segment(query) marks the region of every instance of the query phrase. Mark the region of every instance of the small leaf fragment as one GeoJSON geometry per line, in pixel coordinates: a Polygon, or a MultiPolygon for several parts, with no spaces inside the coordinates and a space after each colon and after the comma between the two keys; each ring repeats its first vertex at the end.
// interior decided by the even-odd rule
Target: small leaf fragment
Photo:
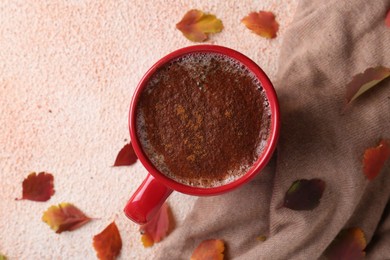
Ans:
{"type": "Polygon", "coordinates": [[[7,260],[7,257],[4,255],[0,253],[0,260],[7,260]]]}
{"type": "Polygon", "coordinates": [[[263,242],[266,241],[267,237],[265,235],[261,235],[261,236],[256,237],[256,240],[263,242]]]}
{"type": "Polygon", "coordinates": [[[364,173],[369,180],[373,180],[380,173],[386,162],[390,157],[390,142],[387,140],[381,140],[378,146],[366,149],[363,158],[363,169],[364,173]]]}
{"type": "Polygon", "coordinates": [[[216,239],[210,239],[204,241],[200,243],[196,249],[194,251],[190,259],[193,260],[202,260],[206,259],[211,260],[222,260],[224,259],[224,255],[223,253],[225,248],[224,243],[222,240],[216,239]]]}
{"type": "Polygon", "coordinates": [[[324,181],[320,179],[311,179],[309,180],[305,179],[295,180],[288,190],[285,195],[283,206],[290,209],[295,210],[312,210],[318,206],[326,185],[324,181]]]}
{"type": "Polygon", "coordinates": [[[154,244],[154,242],[152,238],[149,234],[143,234],[141,237],[141,241],[143,245],[145,248],[152,247],[154,244]]]}
{"type": "Polygon", "coordinates": [[[139,230],[142,236],[141,235],[141,240],[145,248],[146,247],[150,247],[159,242],[164,238],[165,238],[169,229],[169,223],[170,225],[169,216],[169,205],[166,203],[164,203],[161,208],[159,212],[152,220],[145,224],[140,226],[139,230]]]}
{"type": "Polygon", "coordinates": [[[15,199],[20,200],[27,199],[27,200],[43,202],[49,200],[55,192],[54,187],[54,178],[52,174],[44,172],[41,172],[37,174],[35,172],[31,172],[24,180],[22,184],[22,199],[15,199]]]}
{"type": "Polygon", "coordinates": [[[113,166],[128,166],[133,164],[137,161],[137,157],[134,150],[132,145],[131,142],[130,142],[123,147],[118,154],[114,164],[113,166]]]}
{"type": "Polygon", "coordinates": [[[365,255],[364,250],[367,244],[363,231],[359,228],[349,228],[340,232],[326,250],[324,254],[327,258],[331,260],[342,259],[364,259],[365,255]]]}
{"type": "Polygon", "coordinates": [[[390,9],[389,9],[386,16],[385,20],[385,24],[389,29],[390,27],[390,9]]]}
{"type": "Polygon", "coordinates": [[[111,260],[116,258],[120,253],[122,246],[122,241],[117,225],[113,222],[105,228],[102,232],[98,234],[93,237],[93,246],[97,253],[97,257],[102,260],[111,260]]]}
{"type": "Polygon", "coordinates": [[[193,9],[186,13],[180,22],[176,24],[176,28],[181,31],[186,38],[192,41],[197,42],[202,42],[208,39],[208,33],[217,33],[222,31],[223,27],[222,21],[215,16],[211,14],[206,14],[199,10],[193,9]]]}
{"type": "Polygon", "coordinates": [[[61,203],[57,206],[54,205],[48,208],[44,213],[42,217],[42,220],[49,225],[51,229],[53,229],[56,233],[60,233],[64,231],[72,231],[77,229],[89,222],[92,218],[87,217],[82,211],[73,205],[69,203],[61,203]]]}
{"type": "Polygon", "coordinates": [[[346,89],[346,101],[347,105],[349,104],[371,88],[375,86],[383,80],[390,76],[390,69],[382,66],[371,68],[366,69],[363,73],[360,73],[354,76],[351,82],[347,84],[346,89]]]}
{"type": "Polygon", "coordinates": [[[257,12],[252,12],[247,15],[249,16],[244,17],[241,21],[246,27],[256,34],[266,38],[274,38],[278,35],[277,34],[279,27],[279,25],[275,19],[275,15],[272,12],[262,11],[257,12]]]}

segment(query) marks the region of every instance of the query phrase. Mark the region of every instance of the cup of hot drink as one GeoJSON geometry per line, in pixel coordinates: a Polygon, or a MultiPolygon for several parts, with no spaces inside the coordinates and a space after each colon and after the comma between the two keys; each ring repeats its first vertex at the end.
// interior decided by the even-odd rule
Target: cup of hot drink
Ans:
{"type": "Polygon", "coordinates": [[[130,199],[124,209],[126,216],[138,224],[144,224],[153,218],[169,195],[174,191],[197,196],[215,195],[230,191],[249,181],[264,168],[274,152],[279,134],[280,122],[278,99],[271,82],[259,66],[249,58],[234,50],[225,47],[212,45],[197,45],[176,50],[161,59],[149,69],[138,85],[132,99],[129,117],[130,136],[135,153],[149,173],[130,199]]]}

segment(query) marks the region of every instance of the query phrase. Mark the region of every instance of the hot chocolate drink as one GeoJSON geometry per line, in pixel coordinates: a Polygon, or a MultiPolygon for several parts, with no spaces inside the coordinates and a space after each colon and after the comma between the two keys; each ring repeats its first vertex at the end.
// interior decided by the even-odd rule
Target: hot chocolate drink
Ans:
{"type": "Polygon", "coordinates": [[[176,181],[187,185],[206,188],[219,186],[231,182],[245,174],[251,167],[263,151],[270,133],[270,111],[267,98],[259,80],[243,64],[229,57],[219,54],[198,52],[184,55],[171,61],[160,68],[150,77],[140,96],[136,112],[136,129],[143,151],[157,169],[166,176],[176,181]]]}

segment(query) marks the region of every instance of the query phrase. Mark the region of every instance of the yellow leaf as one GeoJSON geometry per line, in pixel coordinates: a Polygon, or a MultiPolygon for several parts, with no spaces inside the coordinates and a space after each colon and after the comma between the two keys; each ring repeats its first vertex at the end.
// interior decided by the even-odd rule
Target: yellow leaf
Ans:
{"type": "Polygon", "coordinates": [[[199,10],[193,9],[186,13],[180,22],[176,24],[176,28],[180,30],[186,38],[192,41],[197,42],[202,42],[208,39],[207,33],[217,33],[222,31],[223,27],[222,21],[216,18],[216,16],[211,14],[206,14],[199,10]]]}

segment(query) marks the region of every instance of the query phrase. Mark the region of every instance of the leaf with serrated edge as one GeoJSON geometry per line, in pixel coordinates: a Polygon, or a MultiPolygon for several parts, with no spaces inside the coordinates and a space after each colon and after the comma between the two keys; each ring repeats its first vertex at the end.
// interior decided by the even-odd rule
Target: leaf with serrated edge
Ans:
{"type": "Polygon", "coordinates": [[[323,194],[325,187],[325,182],[320,179],[311,179],[309,180],[305,179],[301,179],[294,182],[293,183],[288,190],[285,195],[283,206],[290,209],[295,210],[311,210],[317,207],[323,194]]]}
{"type": "Polygon", "coordinates": [[[216,18],[216,16],[211,14],[206,14],[199,10],[193,9],[186,13],[180,22],[176,24],[176,28],[181,31],[186,38],[192,41],[197,42],[202,42],[208,39],[208,33],[217,33],[222,31],[223,27],[222,21],[216,18]]]}
{"type": "Polygon", "coordinates": [[[366,69],[363,73],[360,73],[354,76],[352,80],[346,87],[346,103],[349,104],[371,88],[375,86],[383,80],[390,76],[390,69],[382,66],[378,66],[378,67],[366,69]]]}
{"type": "Polygon", "coordinates": [[[97,253],[97,257],[101,260],[111,260],[116,258],[120,254],[122,247],[122,241],[119,230],[115,222],[113,222],[105,228],[102,232],[98,234],[93,237],[93,246],[97,253]]]}
{"type": "Polygon", "coordinates": [[[140,226],[139,230],[142,235],[141,240],[143,243],[144,247],[148,247],[153,246],[154,243],[157,243],[161,241],[166,236],[169,229],[169,207],[167,203],[164,203],[161,208],[159,212],[152,220],[145,224],[140,226]]]}
{"type": "Polygon", "coordinates": [[[225,248],[224,243],[222,240],[216,239],[210,239],[204,241],[200,243],[196,249],[194,251],[190,259],[193,260],[202,260],[206,259],[211,260],[222,260],[224,259],[224,255],[223,253],[225,248]]]}
{"type": "Polygon", "coordinates": [[[37,174],[35,172],[31,172],[24,180],[22,184],[23,193],[21,199],[15,199],[18,200],[22,200],[24,199],[34,201],[43,202],[49,200],[55,192],[54,187],[54,178],[52,174],[44,172],[41,172],[37,174]]]}
{"type": "Polygon", "coordinates": [[[246,27],[256,34],[263,37],[268,38],[274,38],[277,36],[277,32],[279,28],[279,24],[275,21],[275,16],[272,12],[262,11],[257,12],[252,12],[247,15],[249,16],[244,17],[241,21],[246,27]]]}
{"type": "Polygon", "coordinates": [[[365,255],[364,250],[367,244],[363,231],[359,228],[349,228],[341,231],[329,246],[326,250],[324,254],[328,260],[348,259],[352,259],[356,260],[360,259],[364,259],[365,255]]]}
{"type": "Polygon", "coordinates": [[[390,157],[390,142],[387,140],[381,140],[378,146],[366,149],[366,150],[363,157],[363,169],[364,173],[369,180],[372,180],[377,177],[379,173],[380,173],[386,162],[390,157]]]}
{"type": "Polygon", "coordinates": [[[69,203],[63,203],[58,204],[58,206],[52,206],[47,209],[42,216],[42,220],[49,225],[51,229],[53,229],[56,233],[60,233],[64,231],[72,231],[77,229],[89,222],[92,219],[87,216],[79,209],[73,205],[69,203]]]}

